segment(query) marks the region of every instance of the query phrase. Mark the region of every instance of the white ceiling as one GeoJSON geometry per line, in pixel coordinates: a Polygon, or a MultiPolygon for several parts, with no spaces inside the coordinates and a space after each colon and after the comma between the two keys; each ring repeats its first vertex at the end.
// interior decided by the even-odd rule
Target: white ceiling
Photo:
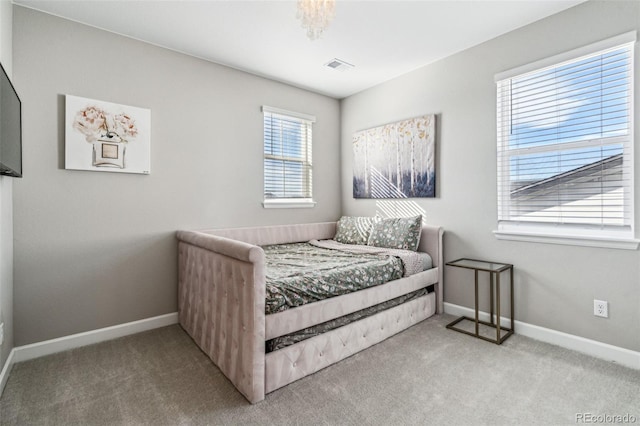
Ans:
{"type": "Polygon", "coordinates": [[[319,40],[309,41],[296,16],[296,2],[292,0],[167,1],[163,0],[13,0],[15,4],[29,7],[238,69],[338,98],[345,97],[578,4],[585,0],[431,1],[372,1],[336,0],[336,17],[319,40]],[[346,71],[337,71],[323,66],[335,57],[356,66],[346,71]]]}

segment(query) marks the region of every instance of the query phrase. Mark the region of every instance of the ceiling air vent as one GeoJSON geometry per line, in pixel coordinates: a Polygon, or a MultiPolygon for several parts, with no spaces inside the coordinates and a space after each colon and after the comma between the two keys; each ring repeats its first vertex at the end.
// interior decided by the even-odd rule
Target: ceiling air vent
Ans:
{"type": "Polygon", "coordinates": [[[334,59],[325,64],[326,67],[341,71],[345,71],[354,67],[355,66],[339,59],[335,58],[334,59]]]}

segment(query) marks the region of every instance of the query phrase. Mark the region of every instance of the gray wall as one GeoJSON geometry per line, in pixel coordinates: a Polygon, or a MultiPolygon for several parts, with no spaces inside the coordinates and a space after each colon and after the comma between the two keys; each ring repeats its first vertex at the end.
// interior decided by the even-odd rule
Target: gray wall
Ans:
{"type": "MultiPolygon", "coordinates": [[[[15,254],[14,291],[15,345],[20,345],[176,311],[175,229],[182,229],[334,220],[342,211],[346,214],[375,214],[376,202],[351,198],[352,132],[425,113],[438,113],[437,138],[438,198],[409,201],[415,205],[400,205],[397,211],[425,209],[428,222],[445,226],[446,261],[468,255],[516,264],[516,317],[522,321],[639,351],[640,299],[640,252],[499,241],[490,232],[496,228],[495,73],[637,28],[640,21],[640,4],[636,2],[589,2],[348,98],[339,105],[338,101],[17,6],[13,24],[14,80],[24,104],[24,131],[25,179],[13,181],[15,254]],[[64,171],[64,93],[150,108],[152,112],[152,172],[150,176],[64,171]],[[260,206],[262,186],[261,170],[262,117],[259,108],[264,104],[316,115],[314,152],[316,208],[308,210],[265,210],[260,206]],[[610,301],[610,319],[600,319],[591,315],[594,297],[610,301]]],[[[445,301],[472,307],[469,274],[447,268],[445,301]]],[[[7,255],[3,250],[2,300],[4,316],[10,273],[6,272],[7,255]]],[[[7,216],[3,207],[0,220],[6,230],[7,216]]],[[[640,188],[640,171],[636,171],[636,188],[640,188]]],[[[636,202],[636,223],[640,224],[639,208],[636,202]]],[[[636,78],[640,67],[636,58],[636,78]]]]}
{"type": "MultiPolygon", "coordinates": [[[[353,200],[352,195],[352,163],[351,136],[356,131],[431,112],[438,114],[437,137],[437,199],[412,199],[414,210],[425,209],[428,222],[445,227],[445,262],[461,257],[472,257],[514,263],[516,270],[516,319],[532,324],[638,351],[640,347],[640,252],[519,242],[497,241],[491,231],[497,228],[496,183],[496,114],[494,74],[512,68],[632,30],[640,29],[640,2],[603,2],[589,1],[573,8],[345,99],[342,103],[342,186],[344,214],[371,215],[376,212],[376,202],[372,200],[353,200]],[[593,317],[593,298],[609,301],[610,319],[593,317]]],[[[473,307],[472,272],[448,267],[445,272],[445,302],[473,307]]],[[[640,226],[639,205],[640,171],[636,166],[636,188],[635,223],[640,226]]],[[[640,51],[636,43],[636,81],[640,83],[640,51]]],[[[636,84],[635,110],[640,112],[640,84],[636,84]]],[[[635,164],[640,157],[640,149],[635,150],[635,164]]]]}
{"type": "MultiPolygon", "coordinates": [[[[0,176],[0,323],[4,323],[4,342],[0,348],[0,371],[14,346],[13,329],[13,195],[13,178],[0,176]]],[[[0,61],[11,78],[12,72],[12,14],[13,4],[8,0],[0,0],[0,61]]]]}
{"type": "Polygon", "coordinates": [[[14,10],[14,76],[24,104],[24,178],[14,183],[15,223],[15,344],[21,345],[177,311],[176,230],[336,220],[340,213],[340,177],[336,171],[340,158],[339,130],[340,106],[336,100],[15,5],[14,10]],[[64,94],[80,96],[152,109],[151,172],[150,176],[64,170],[64,94]],[[262,104],[315,115],[314,136],[314,197],[318,205],[312,209],[262,209],[262,114],[260,108],[262,104]]]}

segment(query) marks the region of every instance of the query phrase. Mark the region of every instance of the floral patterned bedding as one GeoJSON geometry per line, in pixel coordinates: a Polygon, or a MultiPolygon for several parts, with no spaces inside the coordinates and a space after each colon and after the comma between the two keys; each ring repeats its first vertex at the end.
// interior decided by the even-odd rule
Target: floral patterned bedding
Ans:
{"type": "Polygon", "coordinates": [[[357,254],[362,253],[368,253],[389,255],[400,258],[403,264],[404,270],[403,276],[406,277],[432,268],[433,264],[431,257],[427,253],[393,248],[382,248],[373,246],[356,244],[358,245],[340,243],[334,240],[311,240],[309,244],[318,247],[344,251],[357,254]]]}
{"type": "Polygon", "coordinates": [[[392,255],[367,253],[354,253],[314,246],[308,243],[294,243],[263,246],[266,256],[266,314],[276,313],[290,308],[382,284],[403,277],[404,269],[401,259],[392,255]]]}

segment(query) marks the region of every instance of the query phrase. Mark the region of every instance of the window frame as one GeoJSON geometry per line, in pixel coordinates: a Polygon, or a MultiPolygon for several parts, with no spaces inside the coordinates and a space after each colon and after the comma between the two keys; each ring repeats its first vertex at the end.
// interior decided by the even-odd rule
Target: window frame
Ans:
{"type": "Polygon", "coordinates": [[[261,109],[263,113],[263,200],[262,204],[264,208],[312,208],[317,204],[313,198],[313,188],[312,173],[313,165],[312,156],[313,134],[313,124],[316,120],[316,116],[263,105],[261,109]],[[307,140],[303,149],[306,160],[302,160],[302,166],[306,171],[301,180],[304,186],[308,188],[309,192],[308,197],[281,197],[269,198],[265,197],[265,189],[267,177],[267,172],[264,164],[266,159],[285,160],[287,157],[268,154],[265,149],[265,132],[264,124],[267,114],[274,116],[279,116],[285,119],[296,121],[307,126],[306,130],[308,131],[307,140]]]}
{"type": "MultiPolygon", "coordinates": [[[[635,141],[634,126],[634,82],[636,73],[634,59],[636,32],[633,31],[595,43],[503,72],[495,75],[496,90],[497,156],[497,219],[498,229],[492,232],[498,240],[505,240],[572,245],[637,250],[640,240],[635,238],[634,185],[634,159],[633,146],[635,141]],[[632,66],[629,91],[631,98],[629,105],[630,128],[629,129],[629,145],[624,147],[623,155],[629,163],[631,172],[630,187],[631,191],[625,201],[630,211],[630,224],[626,226],[608,226],[584,224],[571,224],[516,221],[504,219],[510,211],[509,202],[502,201],[508,189],[502,188],[507,182],[501,180],[505,173],[509,173],[511,157],[517,154],[523,148],[503,149],[507,139],[503,132],[505,127],[501,124],[510,119],[510,107],[508,100],[500,96],[500,83],[525,74],[539,71],[590,55],[594,55],[604,51],[625,46],[630,45],[632,66]]],[[[562,150],[545,147],[539,148],[541,152],[560,152],[570,148],[581,148],[608,145],[615,143],[614,138],[600,138],[575,142],[567,142],[562,145],[562,150]]]]}

